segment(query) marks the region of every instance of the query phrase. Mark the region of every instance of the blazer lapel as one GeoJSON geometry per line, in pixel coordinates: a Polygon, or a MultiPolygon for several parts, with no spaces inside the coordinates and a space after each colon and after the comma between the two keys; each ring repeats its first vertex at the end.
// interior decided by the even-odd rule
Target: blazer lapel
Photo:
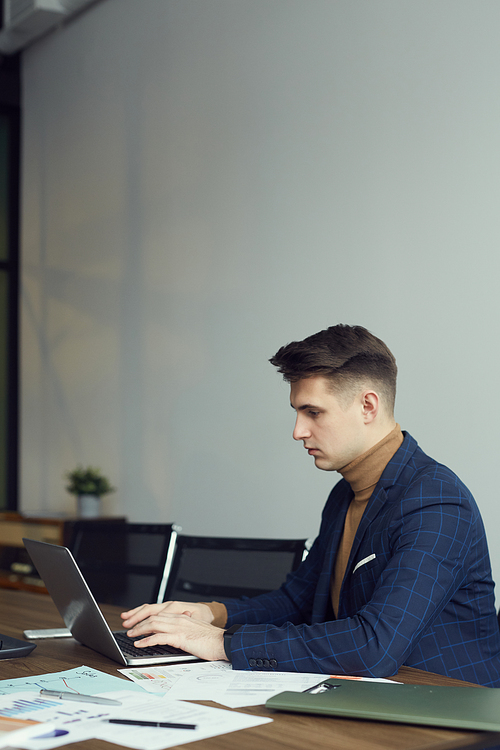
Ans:
{"type": "Polygon", "coordinates": [[[388,463],[369,501],[359,524],[352,546],[346,570],[346,576],[350,575],[359,560],[357,558],[360,544],[370,524],[376,517],[387,500],[387,492],[394,484],[407,464],[410,458],[415,452],[417,445],[413,438],[407,433],[403,431],[404,441],[398,450],[388,463]]]}
{"type": "Polygon", "coordinates": [[[333,572],[335,559],[337,551],[343,531],[346,513],[353,495],[352,491],[346,482],[346,491],[344,497],[339,502],[331,519],[326,535],[328,539],[328,546],[324,556],[322,567],[315,594],[312,613],[312,622],[324,622],[326,618],[330,619],[333,618],[333,612],[331,604],[331,577],[333,572]]]}

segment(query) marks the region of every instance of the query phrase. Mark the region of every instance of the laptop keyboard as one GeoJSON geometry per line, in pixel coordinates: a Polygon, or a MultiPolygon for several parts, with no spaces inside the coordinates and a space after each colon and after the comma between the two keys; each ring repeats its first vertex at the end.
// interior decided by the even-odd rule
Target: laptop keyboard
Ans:
{"type": "MultiPolygon", "coordinates": [[[[152,647],[136,648],[133,644],[134,641],[126,635],[126,631],[114,631],[113,634],[120,648],[125,655],[130,657],[176,655],[184,655],[186,652],[176,648],[166,645],[159,644],[152,647]]],[[[137,638],[133,640],[140,640],[137,638]]]]}

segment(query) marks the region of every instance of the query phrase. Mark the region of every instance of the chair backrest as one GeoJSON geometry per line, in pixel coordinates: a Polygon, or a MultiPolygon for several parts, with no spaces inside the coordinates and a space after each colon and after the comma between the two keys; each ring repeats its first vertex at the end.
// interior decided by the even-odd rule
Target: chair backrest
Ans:
{"type": "Polygon", "coordinates": [[[165,589],[173,557],[178,527],[172,524],[109,523],[103,524],[91,524],[87,522],[75,522],[72,537],[69,546],[96,600],[101,603],[113,604],[127,608],[150,602],[163,601],[165,589]]]}
{"type": "Polygon", "coordinates": [[[165,593],[164,600],[204,601],[237,599],[243,596],[254,596],[277,589],[285,580],[288,573],[296,569],[306,553],[306,540],[284,540],[206,537],[178,535],[175,554],[165,593]]]}

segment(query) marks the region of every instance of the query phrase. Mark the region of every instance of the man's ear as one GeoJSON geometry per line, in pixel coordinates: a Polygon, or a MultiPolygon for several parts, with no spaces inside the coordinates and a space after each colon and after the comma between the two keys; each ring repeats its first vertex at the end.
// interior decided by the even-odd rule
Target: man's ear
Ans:
{"type": "Polygon", "coordinates": [[[361,402],[363,413],[363,418],[366,425],[374,421],[378,414],[380,409],[380,398],[376,392],[372,391],[364,391],[361,395],[361,402]]]}

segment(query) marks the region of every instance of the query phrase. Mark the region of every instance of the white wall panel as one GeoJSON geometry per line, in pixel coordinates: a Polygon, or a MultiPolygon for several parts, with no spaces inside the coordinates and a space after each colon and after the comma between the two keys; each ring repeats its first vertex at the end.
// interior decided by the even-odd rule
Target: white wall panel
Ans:
{"type": "Polygon", "coordinates": [[[497,429],[490,410],[498,377],[499,259],[500,5],[492,1],[446,0],[103,0],[70,24],[31,47],[24,56],[22,334],[22,508],[68,511],[73,500],[65,494],[62,473],[79,462],[99,464],[119,489],[104,502],[106,511],[124,513],[134,520],[179,522],[187,533],[281,536],[315,535],[326,494],[338,477],[316,471],[310,458],[291,439],[293,418],[286,388],[267,361],[280,345],[338,322],[361,323],[388,342],[399,362],[400,376],[397,417],[427,451],[456,470],[474,491],[487,525],[496,575],[500,576],[500,551],[495,534],[500,518],[496,481],[497,429]]]}

